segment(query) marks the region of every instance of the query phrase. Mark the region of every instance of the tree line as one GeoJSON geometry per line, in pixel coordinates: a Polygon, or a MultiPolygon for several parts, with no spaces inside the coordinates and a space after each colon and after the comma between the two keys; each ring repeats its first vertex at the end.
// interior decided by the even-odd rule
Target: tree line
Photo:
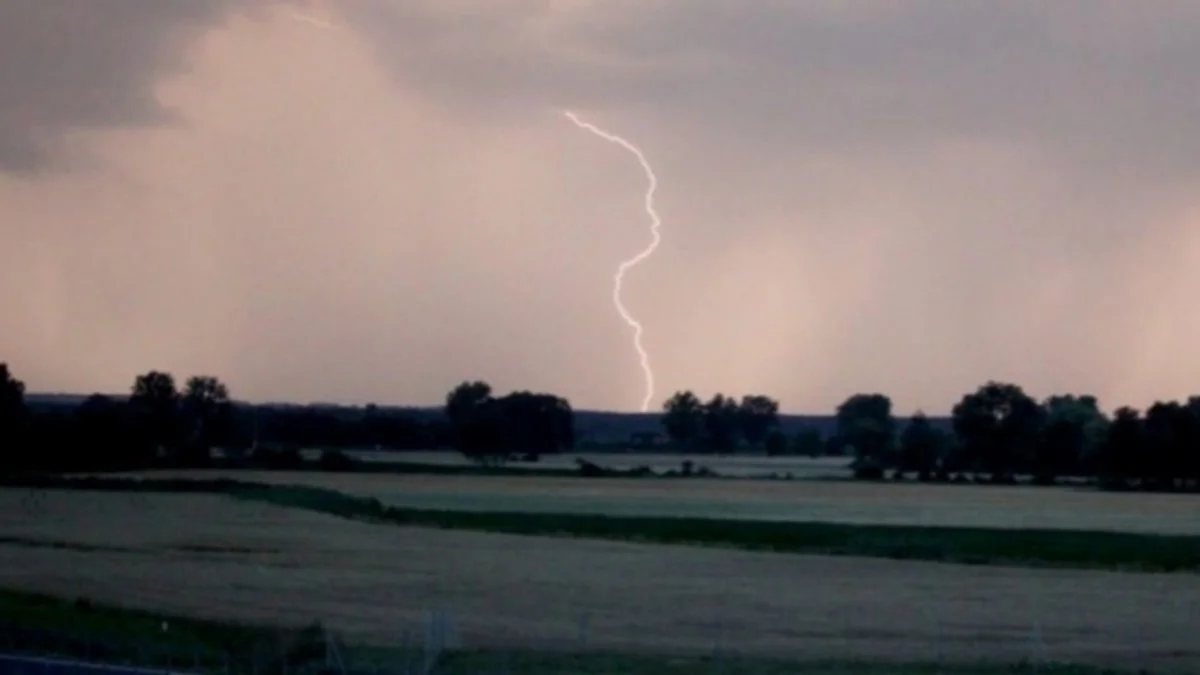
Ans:
{"type": "Polygon", "coordinates": [[[301,448],[419,450],[451,446],[450,424],[436,418],[427,420],[370,405],[360,408],[279,407],[239,405],[232,400],[228,386],[217,377],[202,375],[189,377],[180,386],[171,374],[154,370],[135,377],[127,396],[92,395],[76,406],[30,406],[25,400],[25,385],[15,377],[6,364],[0,363],[0,470],[87,470],[132,469],[159,466],[202,466],[210,464],[216,448],[232,461],[260,458],[265,464],[297,465],[301,448]]]}
{"type": "MultiPolygon", "coordinates": [[[[693,453],[764,452],[769,455],[851,455],[857,478],[905,478],[932,481],[1051,484],[1066,479],[1087,479],[1111,489],[1200,490],[1200,395],[1181,401],[1156,402],[1143,411],[1124,406],[1107,416],[1092,395],[1053,395],[1039,402],[1014,383],[987,382],[955,404],[948,427],[938,426],[919,410],[905,420],[896,419],[890,397],[880,393],[854,394],[837,407],[832,435],[809,426],[789,437],[780,429],[778,401],[758,393],[737,398],[719,393],[704,401],[691,391],[676,392],[663,403],[660,422],[671,449],[693,453]]],[[[416,450],[455,449],[482,463],[499,463],[518,454],[527,458],[569,450],[576,446],[575,414],[568,400],[550,393],[516,391],[500,396],[484,381],[464,381],[447,394],[441,416],[419,416],[376,408],[277,408],[234,404],[228,387],[215,376],[189,376],[180,387],[171,374],[152,370],[135,378],[126,397],[92,396],[73,408],[36,409],[25,402],[25,385],[0,362],[0,469],[74,470],[206,465],[216,449],[235,459],[257,454],[295,464],[299,448],[416,450]]]]}
{"type": "Polygon", "coordinates": [[[825,439],[814,428],[803,429],[790,439],[779,430],[776,402],[764,396],[746,396],[740,402],[719,393],[704,403],[690,391],[677,392],[663,404],[663,428],[674,445],[696,451],[729,452],[740,446],[765,450],[767,454],[852,455],[855,476],[866,479],[914,477],[919,480],[1013,484],[1022,479],[1038,484],[1053,484],[1064,479],[1091,479],[1107,489],[1200,490],[1200,395],[1184,401],[1155,402],[1144,411],[1122,406],[1109,417],[1102,411],[1096,398],[1088,395],[1053,395],[1039,402],[1016,384],[990,381],[964,396],[952,409],[950,430],[937,427],[921,410],[902,422],[894,416],[891,398],[881,393],[854,394],[837,407],[835,432],[825,439]]]}
{"type": "MultiPolygon", "coordinates": [[[[448,394],[443,415],[417,415],[370,405],[360,408],[281,407],[236,405],[226,384],[212,375],[189,376],[180,387],[173,375],[155,370],[136,376],[126,397],[93,394],[76,406],[33,407],[25,402],[25,384],[15,377],[6,364],[0,362],[0,471],[127,470],[156,467],[210,467],[217,456],[226,464],[257,464],[277,468],[294,468],[304,464],[301,449],[406,451],[456,449],[471,458],[488,464],[501,461],[516,453],[528,458],[575,447],[574,414],[565,398],[521,390],[497,397],[485,382],[465,382],[448,394]]],[[[346,457],[325,453],[332,460],[327,468],[345,468],[346,457]]]]}

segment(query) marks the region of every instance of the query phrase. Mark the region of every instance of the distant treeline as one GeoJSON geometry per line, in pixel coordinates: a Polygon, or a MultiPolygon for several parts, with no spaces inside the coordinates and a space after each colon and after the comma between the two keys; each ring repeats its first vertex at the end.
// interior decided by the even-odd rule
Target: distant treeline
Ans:
{"type": "Polygon", "coordinates": [[[9,470],[81,470],[128,469],[158,466],[195,466],[210,463],[214,448],[232,459],[245,459],[254,451],[285,465],[299,462],[298,450],[308,448],[341,450],[384,448],[394,450],[422,450],[453,447],[449,422],[441,418],[423,419],[381,411],[373,405],[358,409],[264,407],[234,404],[227,386],[214,376],[194,376],[179,387],[171,374],[154,371],[136,377],[128,397],[93,395],[74,405],[25,405],[23,384],[13,376],[6,365],[0,363],[0,462],[9,470]]]}
{"type": "MultiPolygon", "coordinates": [[[[904,421],[894,417],[891,399],[882,393],[854,394],[838,407],[830,431],[807,425],[784,433],[777,400],[761,395],[734,397],[718,394],[705,401],[688,391],[677,392],[662,404],[661,433],[634,433],[626,445],[638,449],[721,454],[748,452],[784,455],[853,457],[854,474],[861,479],[908,478],[930,481],[1051,484],[1065,478],[1088,479],[1110,489],[1200,490],[1200,396],[1181,402],[1156,402],[1143,412],[1124,407],[1107,417],[1092,396],[1057,395],[1038,402],[1013,383],[988,382],[960,400],[947,423],[932,420],[919,411],[904,421]]],[[[92,396],[73,406],[31,406],[26,403],[24,385],[0,362],[0,468],[7,470],[91,470],[210,465],[217,456],[227,463],[254,462],[283,468],[302,462],[299,449],[341,450],[360,449],[411,450],[454,449],[483,464],[497,464],[518,455],[528,458],[574,449],[577,443],[576,414],[567,400],[554,394],[519,391],[497,397],[486,382],[463,382],[447,394],[442,415],[420,415],[370,406],[355,408],[250,406],[234,404],[227,386],[214,376],[190,376],[180,388],[171,374],[155,371],[136,376],[127,397],[92,396]]],[[[331,456],[321,466],[346,469],[345,457],[331,456]]]]}
{"type": "Polygon", "coordinates": [[[852,454],[855,477],[866,479],[915,477],[919,480],[1012,484],[1021,481],[1051,485],[1065,478],[1088,479],[1106,488],[1175,491],[1200,489],[1200,397],[1191,397],[1185,402],[1156,402],[1143,412],[1124,406],[1109,417],[1101,410],[1095,396],[1056,395],[1039,402],[1014,384],[990,381],[967,395],[953,408],[949,430],[936,425],[920,410],[904,421],[895,419],[891,399],[882,393],[854,394],[837,407],[835,433],[823,438],[815,429],[803,429],[790,438],[777,430],[774,419],[778,405],[765,397],[744,397],[740,402],[719,394],[703,403],[691,392],[678,392],[664,404],[664,427],[674,445],[718,452],[732,452],[743,446],[762,446],[768,454],[852,454]]]}

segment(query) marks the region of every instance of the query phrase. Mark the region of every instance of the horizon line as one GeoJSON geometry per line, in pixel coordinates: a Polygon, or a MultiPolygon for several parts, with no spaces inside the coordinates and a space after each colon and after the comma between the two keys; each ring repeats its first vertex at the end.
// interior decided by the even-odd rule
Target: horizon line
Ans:
{"type": "MultiPolygon", "coordinates": [[[[434,411],[444,409],[444,404],[404,404],[371,402],[365,403],[347,403],[332,401],[315,401],[301,402],[282,400],[265,400],[255,401],[233,398],[232,402],[239,405],[256,406],[326,407],[351,409],[368,407],[373,405],[379,408],[388,409],[434,411]]],[[[26,399],[39,397],[46,398],[52,397],[85,399],[91,396],[98,395],[115,399],[126,398],[131,394],[125,393],[112,393],[94,392],[86,394],[67,392],[46,392],[25,392],[26,399]]],[[[643,412],[635,410],[628,410],[596,408],[577,408],[572,405],[572,412],[647,417],[662,416],[661,410],[643,412]]],[[[825,413],[803,412],[790,412],[781,410],[778,414],[782,417],[836,417],[835,409],[825,413]]],[[[950,413],[931,414],[926,410],[926,415],[931,418],[950,417],[950,413]]],[[[906,418],[912,415],[892,415],[897,418],[906,418]]]]}

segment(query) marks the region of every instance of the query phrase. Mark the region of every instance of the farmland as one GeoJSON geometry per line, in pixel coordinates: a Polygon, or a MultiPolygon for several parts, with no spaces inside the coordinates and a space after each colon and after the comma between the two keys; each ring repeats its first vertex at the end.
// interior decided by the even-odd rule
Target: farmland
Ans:
{"type": "MultiPolygon", "coordinates": [[[[576,458],[612,469],[623,470],[646,467],[656,472],[678,471],[684,461],[691,461],[696,467],[705,466],[722,476],[743,477],[790,476],[797,479],[816,478],[843,478],[849,476],[849,457],[769,457],[762,455],[739,455],[719,456],[699,454],[665,453],[577,452],[574,453],[541,456],[537,462],[519,461],[510,462],[511,466],[533,471],[573,470],[577,468],[576,458]]],[[[470,460],[455,452],[402,452],[359,450],[344,452],[349,456],[366,464],[394,462],[418,463],[445,466],[461,466],[470,464],[470,460]]],[[[307,449],[301,452],[306,459],[317,460],[321,453],[320,449],[307,449]]]]}
{"type": "Polygon", "coordinates": [[[836,482],[816,481],[603,479],[599,480],[541,477],[386,475],[365,475],[305,472],[211,471],[159,472],[153,476],[223,477],[290,485],[311,485],[376,499],[390,506],[430,509],[717,518],[774,521],[1081,530],[1200,535],[1200,501],[1193,495],[1156,495],[1109,493],[1080,489],[836,482]]]}
{"type": "MultiPolygon", "coordinates": [[[[947,565],[927,562],[789,555],[630,543],[539,538],[358,523],[320,514],[210,495],[126,494],[112,492],[0,490],[0,586],[203,618],[296,626],[318,617],[355,642],[388,646],[419,626],[426,610],[450,612],[462,643],[476,647],[587,648],[639,653],[710,654],[716,645],[746,654],[807,660],[972,661],[1014,662],[1026,658],[1077,660],[1111,667],[1200,667],[1194,639],[1200,617],[1192,599],[1200,596],[1200,577],[1189,574],[1168,575],[947,565]]],[[[714,489],[718,483],[696,483],[694,489],[714,489]]],[[[608,481],[582,484],[610,490],[608,481]]]]}

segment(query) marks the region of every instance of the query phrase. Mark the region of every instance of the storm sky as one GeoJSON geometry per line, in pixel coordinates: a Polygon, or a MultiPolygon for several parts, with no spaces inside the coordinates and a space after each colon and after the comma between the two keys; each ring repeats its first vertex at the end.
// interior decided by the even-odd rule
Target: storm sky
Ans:
{"type": "Polygon", "coordinates": [[[1200,392],[1200,74],[1200,4],[1187,0],[342,0],[335,2],[245,0],[4,0],[0,15],[0,354],[32,391],[121,392],[146,369],[221,376],[239,399],[435,405],[458,380],[481,378],[499,389],[552,390],[581,408],[636,409],[643,386],[629,331],[610,304],[615,265],[648,243],[643,175],[631,155],[574,127],[560,115],[564,107],[641,145],[658,172],[664,241],[656,256],[627,276],[626,304],[644,323],[661,399],[678,389],[775,395],[787,411],[826,412],[852,392],[888,392],[901,412],[946,412],[961,395],[989,379],[1016,381],[1033,394],[1094,393],[1107,408],[1200,392]],[[295,11],[333,25],[296,20],[295,11]]]}

